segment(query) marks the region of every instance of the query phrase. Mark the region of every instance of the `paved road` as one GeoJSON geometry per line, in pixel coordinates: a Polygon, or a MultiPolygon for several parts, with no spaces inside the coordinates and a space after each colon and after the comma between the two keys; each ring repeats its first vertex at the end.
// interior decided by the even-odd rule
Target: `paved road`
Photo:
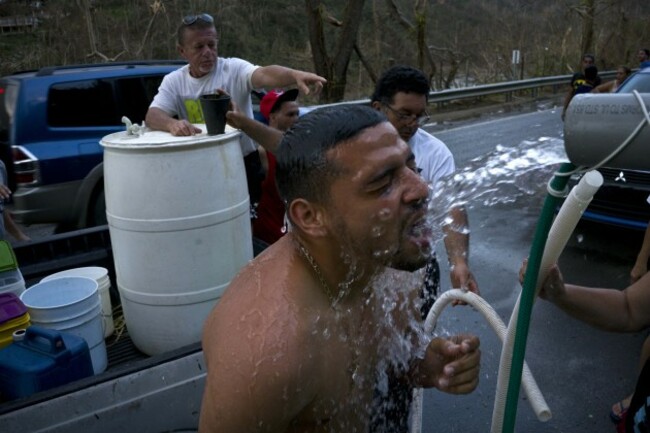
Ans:
{"type": "MultiPolygon", "coordinates": [[[[619,335],[598,331],[570,318],[548,303],[539,300],[534,306],[528,339],[526,359],[554,417],[546,423],[538,421],[521,393],[516,420],[516,431],[525,433],[546,432],[587,433],[614,431],[608,416],[611,405],[633,389],[639,351],[645,334],[619,335]]],[[[530,194],[519,194],[512,203],[506,203],[502,196],[495,205],[485,204],[483,199],[473,202],[469,213],[471,229],[471,266],[479,283],[484,297],[507,323],[520,290],[516,276],[522,259],[528,255],[538,217],[545,195],[544,186],[553,171],[549,169],[529,174],[522,180],[530,194]]],[[[423,422],[423,432],[490,432],[500,352],[500,343],[481,315],[468,307],[451,307],[444,311],[438,323],[438,331],[451,333],[472,331],[481,337],[483,359],[480,385],[475,393],[468,396],[452,396],[429,390],[425,394],[423,422]]],[[[582,284],[622,288],[627,284],[628,274],[641,242],[642,233],[589,224],[580,223],[560,259],[566,280],[582,284]]],[[[543,147],[551,142],[560,143],[562,127],[557,110],[546,110],[533,113],[466,126],[437,133],[438,137],[446,141],[456,156],[459,167],[480,166],[490,160],[481,155],[495,151],[498,145],[530,148],[536,143],[543,147]],[[477,157],[483,158],[478,163],[470,161],[477,157]]],[[[443,271],[443,284],[449,285],[445,267],[443,271]]],[[[513,189],[506,189],[504,195],[512,193],[513,189]]]]}

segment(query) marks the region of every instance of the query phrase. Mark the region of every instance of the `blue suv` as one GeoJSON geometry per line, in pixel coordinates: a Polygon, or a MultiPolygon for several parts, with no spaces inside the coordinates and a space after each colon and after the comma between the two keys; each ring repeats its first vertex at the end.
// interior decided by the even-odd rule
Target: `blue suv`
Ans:
{"type": "Polygon", "coordinates": [[[0,78],[0,155],[8,169],[10,186],[14,192],[13,197],[14,207],[12,213],[17,221],[23,224],[52,223],[59,225],[59,231],[106,224],[103,182],[103,150],[99,142],[104,136],[125,129],[121,119],[124,115],[134,123],[141,123],[164,75],[186,64],[182,61],[143,61],[116,63],[48,67],[33,71],[20,72],[0,78]]]}

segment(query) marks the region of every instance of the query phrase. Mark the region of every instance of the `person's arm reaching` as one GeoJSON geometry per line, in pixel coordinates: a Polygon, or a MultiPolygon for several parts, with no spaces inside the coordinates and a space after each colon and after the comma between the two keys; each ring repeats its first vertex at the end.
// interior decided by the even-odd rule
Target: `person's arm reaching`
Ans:
{"type": "Polygon", "coordinates": [[[592,93],[608,93],[612,92],[612,88],[613,89],[616,82],[615,80],[612,80],[605,83],[603,83],[595,87],[591,92],[592,93]]]}
{"type": "MultiPolygon", "coordinates": [[[[650,326],[650,274],[647,274],[635,283],[623,290],[587,287],[565,283],[558,267],[554,265],[543,282],[539,294],[541,298],[553,303],[568,314],[577,319],[603,330],[615,332],[635,332],[650,326]]],[[[520,269],[519,280],[523,283],[527,266],[526,260],[520,269]]]]}
{"type": "Polygon", "coordinates": [[[227,112],[226,117],[229,125],[233,127],[241,130],[252,139],[261,145],[266,150],[274,153],[282,139],[283,135],[282,131],[271,127],[248,117],[244,114],[235,110],[227,112]]]}
{"type": "Polygon", "coordinates": [[[261,88],[284,87],[292,85],[296,85],[302,94],[309,95],[312,87],[315,94],[318,94],[327,80],[313,73],[293,69],[277,65],[270,65],[258,68],[253,72],[251,80],[253,88],[261,88]]]}
{"type": "Polygon", "coordinates": [[[18,241],[29,241],[32,239],[28,236],[27,236],[15,222],[11,216],[10,212],[6,208],[3,214],[3,218],[6,231],[18,241]]]}
{"type": "Polygon", "coordinates": [[[650,222],[646,229],[642,245],[630,274],[631,276],[631,282],[633,283],[640,279],[644,275],[648,272],[648,261],[650,257],[650,222]]]}
{"type": "Polygon", "coordinates": [[[462,288],[477,294],[481,294],[475,279],[469,268],[468,262],[469,248],[469,241],[468,220],[466,210],[462,207],[454,207],[449,211],[450,224],[446,224],[443,229],[445,233],[445,237],[444,241],[449,261],[451,282],[453,288],[462,288]]]}
{"type": "MultiPolygon", "coordinates": [[[[10,234],[17,240],[22,241],[27,241],[31,240],[20,228],[14,221],[11,215],[9,210],[5,208],[3,212],[3,219],[5,230],[10,234]]],[[[7,201],[11,198],[11,191],[7,185],[0,183],[0,200],[7,201]]]]}

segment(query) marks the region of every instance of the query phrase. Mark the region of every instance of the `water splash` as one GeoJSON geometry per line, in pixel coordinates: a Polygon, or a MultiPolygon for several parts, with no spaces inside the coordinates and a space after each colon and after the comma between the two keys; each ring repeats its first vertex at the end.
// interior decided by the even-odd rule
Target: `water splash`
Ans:
{"type": "MultiPolygon", "coordinates": [[[[349,372],[357,390],[374,387],[374,393],[385,396],[394,390],[390,385],[392,375],[396,372],[405,372],[414,356],[421,358],[432,336],[424,334],[419,312],[421,301],[413,302],[414,294],[420,292],[424,276],[424,271],[406,272],[387,269],[382,274],[375,277],[364,304],[372,313],[373,321],[361,323],[361,331],[348,327],[335,329],[324,325],[320,330],[325,341],[335,338],[353,351],[356,357],[369,361],[367,353],[373,353],[371,365],[356,366],[349,372]]],[[[449,216],[449,210],[457,206],[472,208],[476,206],[494,206],[512,203],[545,192],[546,184],[559,164],[567,160],[561,139],[542,137],[535,141],[525,141],[514,147],[496,146],[494,152],[473,160],[469,164],[438,184],[430,187],[429,224],[433,244],[444,237],[443,226],[464,233],[469,233],[469,227],[455,227],[453,221],[449,216]]],[[[370,415],[375,413],[377,400],[371,404],[366,397],[352,393],[347,401],[334,404],[340,412],[350,405],[355,405],[359,414],[364,413],[370,415]]],[[[341,292],[348,293],[349,285],[359,278],[351,257],[343,257],[351,270],[341,292]]],[[[390,210],[384,208],[378,215],[380,221],[387,220],[393,217],[390,210]]],[[[345,311],[335,322],[348,320],[359,312],[345,311]]],[[[393,249],[375,251],[373,256],[380,258],[392,254],[393,249]]],[[[370,228],[373,237],[384,236],[378,225],[370,228]]],[[[452,333],[438,326],[437,335],[447,336],[452,333]]],[[[331,431],[337,430],[332,424],[331,431]]]]}
{"type": "MultiPolygon", "coordinates": [[[[564,151],[563,140],[549,137],[541,137],[535,141],[525,141],[514,147],[496,146],[494,151],[471,161],[468,165],[434,186],[429,206],[433,226],[448,224],[448,212],[451,208],[461,206],[472,208],[479,205],[486,206],[493,206],[512,203],[524,197],[528,197],[545,190],[545,186],[560,163],[568,160],[564,151]]],[[[465,231],[469,228],[457,228],[465,231]]]]}

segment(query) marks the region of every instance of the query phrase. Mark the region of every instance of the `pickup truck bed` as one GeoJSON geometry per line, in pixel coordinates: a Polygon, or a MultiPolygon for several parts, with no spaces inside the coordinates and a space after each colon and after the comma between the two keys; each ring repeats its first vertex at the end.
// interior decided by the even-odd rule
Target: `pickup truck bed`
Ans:
{"type": "MultiPolygon", "coordinates": [[[[107,339],[108,367],[104,373],[13,401],[0,401],[0,431],[5,432],[139,432],[167,432],[196,431],[205,377],[205,368],[200,342],[164,354],[148,356],[139,351],[132,343],[125,328],[122,334],[116,333],[107,339]]],[[[107,268],[111,282],[111,297],[114,306],[119,304],[109,231],[107,225],[73,232],[55,235],[33,242],[19,244],[14,247],[19,266],[28,288],[50,274],[75,267],[100,266],[107,268]]]]}

